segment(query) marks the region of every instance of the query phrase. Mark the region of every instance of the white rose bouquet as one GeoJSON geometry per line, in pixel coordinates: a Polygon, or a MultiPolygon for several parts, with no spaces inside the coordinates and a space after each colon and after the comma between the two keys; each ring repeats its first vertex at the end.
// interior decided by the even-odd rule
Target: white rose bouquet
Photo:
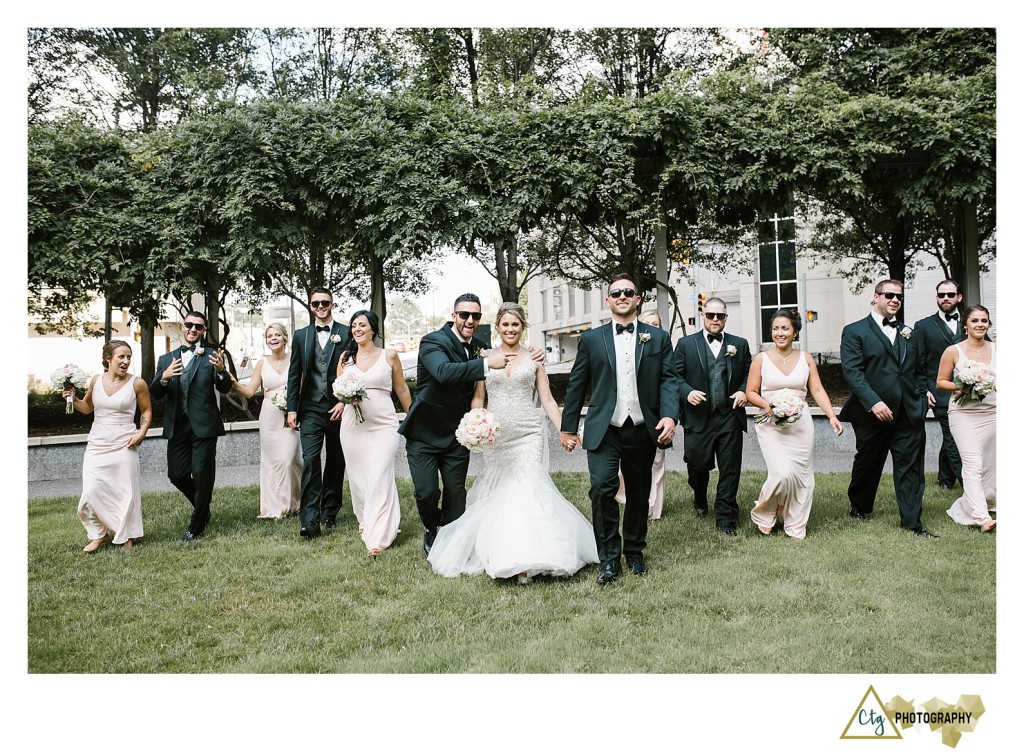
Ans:
{"type": "Polygon", "coordinates": [[[953,383],[962,391],[953,398],[957,404],[961,404],[968,398],[983,401],[986,396],[996,390],[995,375],[987,364],[977,361],[968,360],[954,372],[953,383]]]}
{"type": "Polygon", "coordinates": [[[778,391],[769,404],[769,410],[756,416],[753,421],[757,424],[771,422],[781,427],[790,425],[799,420],[802,414],[805,402],[799,392],[786,389],[778,391]]]}
{"type": "Polygon", "coordinates": [[[471,451],[483,451],[493,446],[501,429],[495,414],[484,408],[477,408],[466,413],[461,420],[455,434],[457,441],[471,451]]]}
{"type": "MultiPolygon", "coordinates": [[[[53,371],[50,376],[50,380],[55,390],[60,391],[70,390],[75,388],[84,390],[88,384],[88,377],[79,366],[70,363],[53,371]]],[[[66,413],[70,414],[74,412],[73,404],[74,396],[67,396],[66,401],[66,413]]]]}
{"type": "Polygon", "coordinates": [[[284,425],[286,428],[288,426],[287,419],[287,386],[281,386],[281,387],[267,391],[264,396],[264,399],[269,399],[273,405],[281,410],[285,414],[284,425]]]}
{"type": "Polygon", "coordinates": [[[351,405],[355,413],[355,421],[358,425],[365,420],[358,402],[367,397],[365,380],[357,368],[347,369],[340,377],[335,380],[333,387],[333,395],[341,402],[347,405],[351,405]]]}

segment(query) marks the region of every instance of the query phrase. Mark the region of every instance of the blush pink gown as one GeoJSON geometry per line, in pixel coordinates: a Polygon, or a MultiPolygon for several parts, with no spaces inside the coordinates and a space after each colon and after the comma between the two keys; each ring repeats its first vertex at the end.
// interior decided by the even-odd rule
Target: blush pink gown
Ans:
{"type": "MultiPolygon", "coordinates": [[[[342,416],[340,436],[353,507],[361,537],[368,551],[388,548],[394,541],[399,531],[400,507],[395,478],[394,463],[399,444],[398,420],[392,399],[392,371],[382,350],[376,361],[362,374],[366,384],[367,397],[359,402],[365,421],[357,424],[352,406],[346,406],[342,416]]],[[[342,376],[358,368],[349,361],[342,376]]]]}
{"type": "MultiPolygon", "coordinates": [[[[991,520],[990,512],[996,509],[996,401],[997,391],[993,391],[982,401],[968,399],[959,405],[951,398],[948,411],[950,429],[961,455],[962,463],[963,495],[946,511],[950,518],[959,524],[973,526],[982,526],[991,520]]],[[[963,361],[969,360],[957,344],[958,361],[954,371],[958,369],[963,361]]],[[[996,350],[993,342],[990,369],[996,371],[996,350]]]]}
{"type": "MultiPolygon", "coordinates": [[[[782,518],[785,534],[796,539],[805,539],[815,483],[812,463],[814,429],[809,407],[805,404],[802,416],[793,424],[783,427],[770,422],[755,424],[759,445],[769,473],[751,513],[752,522],[761,529],[773,529],[778,518],[782,518]]],[[[799,351],[797,364],[790,375],[784,374],[765,353],[761,362],[761,395],[768,403],[779,390],[788,389],[801,393],[806,398],[810,370],[804,353],[799,351]]]]}
{"type": "Polygon", "coordinates": [[[260,455],[260,507],[259,518],[278,519],[298,513],[300,505],[300,485],[302,466],[299,433],[285,426],[286,414],[266,397],[266,393],[287,385],[287,371],[281,375],[264,359],[262,370],[262,381],[265,394],[259,417],[260,455]]]}
{"type": "Polygon", "coordinates": [[[127,443],[138,431],[134,421],[137,401],[133,384],[135,377],[126,380],[111,397],[103,390],[102,375],[97,378],[93,388],[94,417],[83,461],[83,489],[77,512],[90,539],[101,538],[112,530],[114,544],[122,544],[127,540],[141,538],[143,534],[141,510],[141,478],[138,448],[127,448],[127,443]]]}

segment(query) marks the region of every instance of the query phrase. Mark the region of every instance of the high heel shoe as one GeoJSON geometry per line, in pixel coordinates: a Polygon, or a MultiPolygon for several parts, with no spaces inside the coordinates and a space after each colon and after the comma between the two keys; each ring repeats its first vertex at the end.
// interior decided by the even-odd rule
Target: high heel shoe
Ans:
{"type": "Polygon", "coordinates": [[[83,548],[83,552],[91,554],[96,552],[99,548],[113,540],[109,532],[102,537],[92,540],[83,548]]]}

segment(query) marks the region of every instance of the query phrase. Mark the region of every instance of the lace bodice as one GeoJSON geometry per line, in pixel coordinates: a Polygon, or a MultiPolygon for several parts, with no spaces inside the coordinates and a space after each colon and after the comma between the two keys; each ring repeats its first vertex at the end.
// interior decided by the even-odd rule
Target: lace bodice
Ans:
{"type": "Polygon", "coordinates": [[[515,368],[509,377],[503,369],[490,369],[486,375],[487,409],[495,413],[501,427],[501,434],[493,452],[499,454],[502,466],[511,463],[538,464],[544,462],[545,435],[541,411],[534,405],[537,364],[527,356],[515,368]]]}

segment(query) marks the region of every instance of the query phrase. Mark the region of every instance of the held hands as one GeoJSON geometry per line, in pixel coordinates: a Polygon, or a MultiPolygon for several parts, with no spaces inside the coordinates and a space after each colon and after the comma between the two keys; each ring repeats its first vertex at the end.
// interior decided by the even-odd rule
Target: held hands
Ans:
{"type": "Polygon", "coordinates": [[[569,452],[572,452],[580,442],[579,434],[564,432],[560,432],[560,441],[564,449],[569,452]]]}
{"type": "Polygon", "coordinates": [[[293,430],[299,430],[299,423],[297,419],[297,412],[287,412],[287,423],[289,427],[293,430]]]}
{"type": "Polygon", "coordinates": [[[747,402],[745,392],[741,391],[738,391],[731,396],[733,401],[732,407],[734,409],[745,406],[747,402]]]}
{"type": "Polygon", "coordinates": [[[888,422],[893,420],[893,415],[890,409],[883,401],[880,401],[871,408],[871,412],[879,421],[888,422]]]}
{"type": "Polygon", "coordinates": [[[692,390],[687,397],[687,402],[695,407],[707,401],[706,393],[698,390],[692,390]]]}

